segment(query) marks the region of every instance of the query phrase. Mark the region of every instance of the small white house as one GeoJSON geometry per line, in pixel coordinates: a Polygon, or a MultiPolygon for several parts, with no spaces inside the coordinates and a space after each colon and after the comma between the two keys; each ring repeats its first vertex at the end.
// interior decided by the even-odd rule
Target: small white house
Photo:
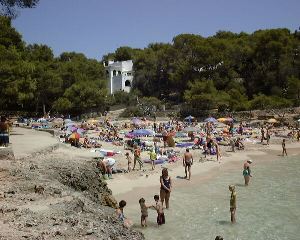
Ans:
{"type": "Polygon", "coordinates": [[[104,63],[104,64],[108,78],[108,85],[109,93],[112,94],[118,91],[121,91],[130,92],[132,86],[133,76],[133,64],[132,60],[128,60],[126,61],[116,62],[112,61],[108,61],[108,63],[104,63]]]}

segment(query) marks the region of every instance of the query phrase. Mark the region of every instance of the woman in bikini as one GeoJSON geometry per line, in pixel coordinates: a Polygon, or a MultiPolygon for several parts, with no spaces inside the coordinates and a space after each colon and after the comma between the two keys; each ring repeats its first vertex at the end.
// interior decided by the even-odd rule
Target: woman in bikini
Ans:
{"type": "Polygon", "coordinates": [[[162,176],[160,176],[160,181],[161,185],[160,192],[160,196],[162,205],[163,207],[164,200],[167,210],[169,207],[169,200],[172,187],[172,182],[170,176],[168,176],[168,171],[165,167],[162,171],[162,176]]]}

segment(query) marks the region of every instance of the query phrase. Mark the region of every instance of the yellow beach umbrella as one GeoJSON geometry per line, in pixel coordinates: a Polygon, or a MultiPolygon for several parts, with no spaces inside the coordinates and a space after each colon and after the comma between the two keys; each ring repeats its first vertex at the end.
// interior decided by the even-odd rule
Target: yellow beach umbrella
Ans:
{"type": "Polygon", "coordinates": [[[266,121],[269,123],[277,123],[279,121],[275,120],[277,119],[271,118],[266,121]]]}
{"type": "Polygon", "coordinates": [[[217,119],[218,121],[223,123],[228,121],[228,119],[226,118],[219,118],[217,119]]]}
{"type": "Polygon", "coordinates": [[[94,119],[91,119],[87,120],[87,123],[91,124],[95,124],[99,122],[98,120],[94,119]]]}

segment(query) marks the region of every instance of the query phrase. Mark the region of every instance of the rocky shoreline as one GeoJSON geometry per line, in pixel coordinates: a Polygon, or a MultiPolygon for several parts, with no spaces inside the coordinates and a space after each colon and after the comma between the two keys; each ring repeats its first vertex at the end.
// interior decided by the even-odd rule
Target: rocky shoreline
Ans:
{"type": "Polygon", "coordinates": [[[95,160],[74,153],[72,149],[62,146],[53,151],[43,152],[32,157],[16,159],[15,160],[1,158],[0,179],[1,183],[0,192],[0,239],[112,239],[137,240],[144,239],[143,235],[139,232],[125,228],[122,224],[114,215],[114,209],[117,203],[112,194],[105,181],[102,181],[95,167],[95,160]]]}

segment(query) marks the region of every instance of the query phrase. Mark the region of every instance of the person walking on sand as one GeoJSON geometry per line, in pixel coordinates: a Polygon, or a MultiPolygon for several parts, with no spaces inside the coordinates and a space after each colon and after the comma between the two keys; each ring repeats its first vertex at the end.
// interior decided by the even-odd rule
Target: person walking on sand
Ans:
{"type": "Polygon", "coordinates": [[[269,145],[270,139],[270,129],[268,128],[267,127],[266,134],[267,145],[269,145]]]}
{"type": "Polygon", "coordinates": [[[216,151],[216,153],[217,160],[220,164],[221,162],[221,156],[220,147],[217,142],[214,142],[216,151]]]}
{"type": "Polygon", "coordinates": [[[157,160],[157,155],[154,148],[153,148],[151,152],[149,153],[150,155],[150,157],[152,169],[153,171],[155,168],[155,160],[157,160]]]}
{"type": "Polygon", "coordinates": [[[236,214],[236,206],[237,208],[236,201],[236,197],[235,186],[233,185],[229,185],[229,191],[231,191],[230,202],[230,207],[231,219],[231,223],[236,223],[235,212],[236,214]]]}
{"type": "Polygon", "coordinates": [[[245,182],[245,186],[248,186],[250,179],[251,176],[252,178],[250,167],[251,162],[252,164],[252,160],[248,159],[250,160],[248,160],[244,163],[243,170],[243,174],[245,182]]]}
{"type": "Polygon", "coordinates": [[[263,127],[261,127],[261,143],[263,143],[265,137],[264,134],[265,132],[263,127]]]}
{"type": "Polygon", "coordinates": [[[143,165],[143,163],[142,163],[140,155],[141,155],[141,150],[138,145],[134,145],[134,165],[132,170],[135,170],[136,162],[138,161],[140,169],[140,171],[143,165]]]}
{"type": "Polygon", "coordinates": [[[1,116],[0,127],[0,146],[8,147],[9,143],[9,124],[5,116],[1,116]]]}
{"type": "Polygon", "coordinates": [[[168,174],[168,172],[167,168],[164,168],[162,171],[162,176],[160,176],[160,182],[161,186],[160,191],[160,195],[162,206],[163,206],[165,200],[166,209],[167,208],[168,210],[169,206],[169,200],[172,187],[172,183],[171,178],[168,174]]]}
{"type": "Polygon", "coordinates": [[[191,153],[190,153],[188,148],[187,148],[185,153],[183,157],[183,165],[185,168],[185,178],[187,178],[189,180],[190,180],[191,176],[191,167],[193,163],[193,157],[191,153]],[[189,173],[189,177],[188,178],[187,177],[187,172],[189,173]]]}
{"type": "Polygon", "coordinates": [[[128,172],[132,171],[131,170],[131,168],[132,158],[130,156],[128,152],[127,151],[125,155],[128,163],[128,172]]]}
{"type": "Polygon", "coordinates": [[[283,140],[282,143],[282,155],[283,157],[285,153],[287,157],[286,143],[284,138],[283,140]]]}

